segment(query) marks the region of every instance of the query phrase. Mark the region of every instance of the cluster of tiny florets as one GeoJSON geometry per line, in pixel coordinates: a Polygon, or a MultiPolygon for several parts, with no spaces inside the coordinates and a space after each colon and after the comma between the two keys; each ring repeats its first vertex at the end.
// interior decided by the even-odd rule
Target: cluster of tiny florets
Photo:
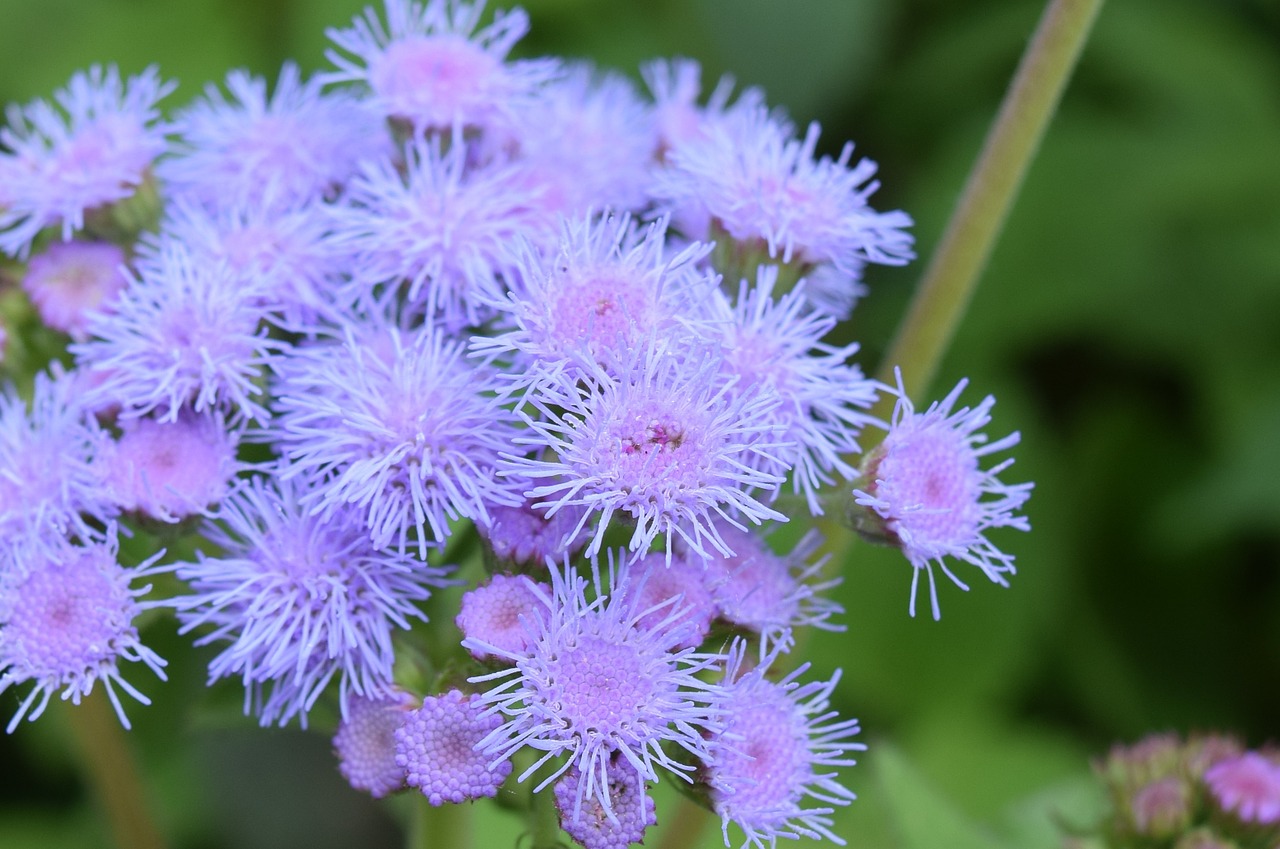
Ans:
{"type": "MultiPolygon", "coordinates": [[[[983,441],[992,401],[956,410],[958,391],[919,414],[903,392],[889,424],[870,413],[884,386],[863,376],[855,344],[831,336],[862,292],[864,269],[912,259],[909,216],[872,207],[877,166],[845,145],[836,157],[818,154],[818,125],[799,131],[757,91],[721,83],[704,97],[697,63],[662,59],[643,68],[647,92],[620,74],[554,58],[512,59],[529,16],[460,0],[387,0],[328,33],[330,69],[309,77],[288,62],[272,82],[239,69],[163,119],[159,104],[174,89],[154,68],[125,79],[114,66],[78,74],[49,102],[11,108],[0,136],[0,253],[14,264],[42,343],[66,354],[29,386],[0,394],[0,689],[29,686],[9,727],[40,715],[53,694],[77,703],[100,682],[125,722],[117,691],[149,703],[121,671],[140,664],[164,677],[134,624],[141,610],[164,607],[209,655],[208,681],[238,681],[246,711],[264,725],[335,721],[338,767],[353,787],[376,796],[419,791],[431,805],[466,803],[524,781],[557,809],[566,835],[589,849],[638,843],[657,816],[649,786],[666,778],[688,783],[753,848],[800,836],[836,839],[831,812],[853,799],[833,771],[849,764],[859,726],[828,709],[835,681],[801,682],[807,665],[787,658],[800,628],[842,629],[840,606],[824,595],[841,580],[817,533],[773,534],[775,523],[824,513],[854,490],[860,530],[903,549],[916,574],[959,558],[1003,584],[1014,563],[986,537],[992,527],[1028,527],[1019,510],[1031,485],[1004,485],[977,461],[1017,440],[983,441]],[[172,553],[121,566],[116,535],[139,530],[177,540],[172,553]],[[165,599],[133,581],[163,572],[165,599]],[[858,459],[874,428],[888,428],[880,446],[858,459]],[[441,595],[462,599],[445,617],[441,595]]],[[[1254,821],[1274,815],[1252,789],[1272,779],[1269,769],[1252,760],[1218,763],[1206,779],[1226,808],[1254,821]]]]}

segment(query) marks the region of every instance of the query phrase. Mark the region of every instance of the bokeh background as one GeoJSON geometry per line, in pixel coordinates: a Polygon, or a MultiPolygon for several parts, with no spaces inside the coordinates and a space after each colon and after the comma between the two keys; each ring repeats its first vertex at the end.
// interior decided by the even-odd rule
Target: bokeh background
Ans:
{"type": "MultiPolygon", "coordinates": [[[[1030,534],[996,535],[996,543],[1016,554],[1019,572],[1010,589],[975,583],[970,594],[942,586],[943,621],[906,616],[910,570],[898,554],[861,545],[843,555],[848,633],[814,638],[808,649],[819,674],[843,668],[837,707],[862,719],[871,750],[844,777],[861,799],[837,817],[836,832],[859,847],[1055,846],[1055,819],[1080,824],[1097,814],[1088,758],[1153,730],[1231,730],[1255,746],[1280,736],[1280,8],[1267,0],[1112,0],[1107,4],[931,397],[969,375],[972,401],[996,394],[994,436],[1019,429],[1024,437],[1006,481],[1035,480],[1030,534]]],[[[643,59],[678,54],[699,58],[711,83],[723,72],[762,88],[800,124],[820,120],[824,151],[835,154],[847,138],[881,166],[877,208],[903,208],[915,217],[919,254],[929,256],[1040,9],[1030,0],[618,0],[529,0],[532,30],[518,52],[585,57],[633,75],[643,59]]],[[[203,662],[162,618],[144,634],[171,663],[172,683],[145,687],[158,704],[131,710],[147,787],[163,826],[179,848],[399,846],[398,803],[373,804],[343,786],[322,733],[258,729],[241,717],[234,690],[204,692],[203,662]]],[[[311,71],[324,66],[325,27],[346,25],[363,4],[353,0],[0,0],[0,104],[46,96],[90,62],[115,62],[131,73],[153,62],[182,84],[166,105],[180,107],[234,66],[272,77],[287,57],[311,71]]],[[[107,847],[110,839],[74,765],[63,713],[55,710],[0,741],[0,848],[107,847]]],[[[924,263],[871,270],[868,295],[842,333],[861,342],[863,367],[873,371],[924,263]]],[[[513,846],[519,823],[485,809],[479,846],[513,846]]],[[[701,845],[720,845],[718,830],[708,816],[701,845]]],[[[0,695],[0,716],[9,717],[18,697],[0,695]]]]}

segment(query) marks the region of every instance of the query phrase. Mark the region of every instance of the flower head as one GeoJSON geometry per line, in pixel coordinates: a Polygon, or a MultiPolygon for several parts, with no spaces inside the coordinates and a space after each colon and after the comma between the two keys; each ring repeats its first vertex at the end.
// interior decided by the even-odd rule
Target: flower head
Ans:
{"type": "Polygon", "coordinates": [[[550,759],[563,755],[564,760],[534,792],[573,767],[581,777],[569,809],[571,820],[578,820],[592,800],[598,801],[609,819],[615,820],[609,789],[611,763],[632,771],[639,781],[657,781],[657,766],[684,776],[691,767],[672,758],[671,750],[705,753],[703,733],[717,727],[716,714],[708,707],[716,698],[716,687],[698,676],[716,663],[720,657],[675,647],[679,637],[667,622],[649,628],[638,623],[642,611],[622,593],[604,594],[598,571],[594,578],[595,599],[587,600],[587,582],[567,566],[552,569],[553,594],[541,599],[540,610],[523,620],[530,639],[524,651],[507,651],[475,639],[463,640],[464,648],[483,651],[514,663],[512,667],[469,680],[492,687],[480,697],[490,714],[499,714],[504,721],[476,745],[496,765],[526,746],[545,754],[519,777],[522,782],[550,759]]]}
{"type": "Polygon", "coordinates": [[[204,534],[223,554],[179,565],[177,575],[190,583],[192,592],[173,600],[185,632],[207,625],[213,630],[198,639],[196,645],[229,642],[209,664],[210,680],[240,675],[246,688],[245,712],[256,705],[261,724],[286,723],[296,714],[305,717],[331,679],[338,678],[342,703],[352,694],[375,699],[389,694],[394,656],[391,639],[394,628],[408,628],[412,619],[426,619],[416,604],[429,598],[431,588],[447,583],[443,570],[405,556],[374,550],[359,516],[341,509],[319,517],[302,505],[300,487],[292,481],[252,479],[225,500],[204,534]]]}
{"type": "Polygon", "coordinates": [[[492,763],[477,748],[484,737],[502,724],[502,716],[485,712],[485,705],[478,695],[467,695],[455,689],[438,696],[425,697],[420,707],[410,712],[395,732],[396,760],[409,785],[419,789],[433,806],[496,796],[499,786],[511,772],[513,766],[507,761],[492,763]]]}
{"type": "Polygon", "coordinates": [[[1218,761],[1205,772],[1204,779],[1218,807],[1234,814],[1242,822],[1269,825],[1280,823],[1280,764],[1256,752],[1252,751],[1218,761]]]}
{"type": "Polygon", "coordinates": [[[141,643],[134,619],[153,603],[138,601],[151,587],[131,587],[133,580],[155,573],[151,567],[159,554],[135,568],[122,567],[117,560],[118,548],[114,526],[108,529],[105,541],[76,546],[61,539],[8,540],[0,555],[0,692],[29,681],[35,684],[6,728],[10,734],[25,715],[33,721],[41,715],[54,693],[78,705],[100,680],[124,728],[129,727],[116,687],[146,706],[151,701],[121,676],[120,662],[143,663],[163,681],[165,661],[141,643]]]}
{"type": "Polygon", "coordinates": [[[491,645],[503,651],[509,656],[523,653],[529,646],[528,631],[521,621],[522,617],[532,617],[545,607],[549,586],[535,582],[525,576],[496,574],[489,581],[462,595],[460,611],[454,622],[465,638],[474,640],[471,651],[479,660],[494,657],[481,648],[480,644],[491,645]]]}
{"type": "Polygon", "coordinates": [[[304,82],[296,64],[285,63],[269,97],[265,80],[239,69],[226,75],[226,95],[210,83],[203,99],[179,112],[172,127],[181,139],[178,155],[163,162],[159,169],[174,195],[216,210],[228,204],[295,204],[327,198],[353,174],[359,160],[389,155],[391,147],[378,115],[354,97],[340,93],[324,93],[318,76],[304,82]]]}
{"type": "MultiPolygon", "coordinates": [[[[549,559],[560,561],[565,554],[574,553],[586,543],[581,530],[586,511],[581,507],[567,507],[548,517],[546,509],[536,509],[528,499],[517,505],[489,505],[490,526],[478,528],[498,560],[506,563],[542,565],[549,559]]],[[[525,487],[512,483],[518,490],[525,487]]]]}
{"type": "Polygon", "coordinates": [[[991,581],[1007,587],[1005,575],[1014,573],[1013,557],[997,549],[986,537],[987,530],[1003,526],[1029,531],[1027,518],[1015,513],[1029,497],[1033,484],[1003,484],[996,476],[1014,462],[1009,458],[984,471],[979,465],[982,457],[1010,448],[1020,440],[1017,432],[991,443],[979,430],[988,424],[995,399],[989,395],[977,407],[953,409],[968,381],[962,380],[942,402],[936,402],[921,414],[916,412],[903,387],[899,373],[898,399],[889,429],[882,443],[868,455],[863,468],[863,488],[853,490],[856,503],[874,512],[883,526],[876,531],[901,548],[914,569],[910,610],[914,616],[916,591],[921,570],[928,571],[933,615],[936,620],[940,614],[932,566],[936,563],[957,586],[967,591],[968,586],[949,569],[943,558],[949,555],[979,567],[991,581]]]}
{"type": "Polygon", "coordinates": [[[665,535],[668,553],[675,537],[701,555],[708,546],[724,553],[731,552],[716,530],[716,517],[739,527],[743,521],[786,520],[781,514],[757,500],[755,490],[773,490],[782,479],[759,469],[774,447],[768,396],[731,394],[717,377],[718,363],[711,357],[671,350],[663,341],[653,341],[633,351],[613,376],[597,364],[548,373],[532,386],[525,400],[539,416],[520,410],[531,432],[515,440],[539,451],[533,458],[511,457],[502,473],[549,481],[525,492],[552,515],[566,505],[583,505],[599,516],[595,533],[586,550],[589,557],[600,550],[604,533],[616,513],[629,517],[636,524],[628,548],[639,557],[659,535],[665,535]]]}
{"type": "Polygon", "coordinates": [[[778,838],[826,838],[843,845],[844,841],[830,830],[832,805],[846,805],[856,797],[823,768],[854,765],[847,752],[865,750],[865,744],[850,741],[860,730],[857,720],[837,720],[835,712],[828,710],[829,699],[838,679],[800,684],[796,679],[808,669],[807,662],[775,683],[765,676],[776,652],[749,672],[741,672],[746,646],[740,640],[732,647],[725,675],[725,727],[713,739],[711,752],[705,763],[714,809],[721,816],[725,842],[729,846],[728,826],[735,823],[747,837],[742,848],[774,846],[778,838]],[[816,799],[822,806],[803,808],[805,799],[816,799]]]}
{"type": "Polygon", "coordinates": [[[402,789],[406,781],[404,770],[397,762],[395,734],[408,717],[414,701],[410,694],[394,691],[385,697],[373,698],[353,697],[347,700],[345,713],[333,738],[333,747],[339,761],[339,771],[353,788],[367,792],[375,798],[381,798],[402,789]]]}
{"type": "Polygon", "coordinates": [[[326,55],[337,69],[324,75],[326,83],[355,82],[367,87],[371,103],[381,114],[403,122],[417,131],[465,129],[475,131],[505,130],[512,122],[514,109],[536,92],[537,88],[554,76],[557,65],[553,60],[506,61],[507,53],[528,30],[528,17],[520,8],[497,13],[491,23],[477,30],[485,2],[469,3],[453,0],[385,0],[385,24],[370,7],[345,30],[329,29],[326,34],[339,50],[330,49],[326,55]]]}
{"type": "Polygon", "coordinates": [[[53,243],[30,260],[22,284],[46,325],[81,340],[86,337],[89,313],[99,309],[109,311],[116,295],[126,286],[127,279],[120,269],[125,263],[125,254],[118,246],[109,243],[72,241],[53,243]]]}
{"type": "Polygon", "coordinates": [[[656,806],[642,779],[618,754],[605,767],[608,805],[596,798],[577,808],[583,777],[577,769],[570,768],[555,784],[553,790],[563,829],[585,849],[624,849],[643,842],[646,827],[656,824],[656,806]]]}
{"type": "Polygon", "coordinates": [[[116,67],[93,66],[86,72],[76,72],[66,87],[55,94],[56,107],[40,99],[22,108],[10,107],[6,128],[0,128],[0,179],[5,183],[0,196],[0,252],[23,258],[40,230],[58,224],[62,241],[69,241],[73,233],[84,228],[86,212],[130,196],[144,180],[154,160],[165,150],[165,132],[156,103],[174,89],[172,83],[162,83],[154,66],[123,82],[116,67]]]}
{"type": "Polygon", "coordinates": [[[403,551],[413,536],[420,550],[449,536],[449,521],[462,517],[486,523],[489,504],[518,502],[510,486],[495,476],[499,453],[510,449],[515,428],[510,416],[486,393],[486,373],[465,361],[461,342],[450,340],[440,329],[430,325],[405,333],[386,327],[361,334],[349,327],[342,343],[316,344],[278,362],[277,417],[274,432],[286,461],[279,472],[284,478],[312,481],[313,488],[302,498],[309,505],[331,512],[350,505],[362,512],[374,545],[379,549],[395,544],[403,551]]]}

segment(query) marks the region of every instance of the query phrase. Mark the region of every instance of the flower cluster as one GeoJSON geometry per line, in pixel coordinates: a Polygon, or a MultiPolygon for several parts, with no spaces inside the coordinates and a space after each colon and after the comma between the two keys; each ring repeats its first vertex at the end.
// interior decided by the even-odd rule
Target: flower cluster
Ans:
{"type": "Polygon", "coordinates": [[[588,848],[637,843],[657,817],[649,786],[665,777],[685,783],[753,848],[800,836],[840,840],[831,814],[854,798],[833,771],[852,764],[859,725],[834,711],[836,680],[804,681],[808,665],[789,656],[801,628],[843,629],[840,606],[825,594],[841,580],[819,533],[773,534],[776,525],[855,497],[862,530],[903,549],[916,574],[959,558],[1003,584],[1014,563],[987,539],[989,528],[1019,527],[1029,485],[1004,485],[977,460],[1017,440],[982,441],[992,401],[954,410],[960,389],[918,415],[902,390],[891,424],[869,412],[884,391],[854,360],[859,346],[830,338],[861,291],[864,268],[912,259],[908,215],[871,207],[877,167],[845,146],[836,158],[818,155],[818,126],[798,130],[757,91],[718,86],[703,103],[696,64],[655,62],[644,69],[649,95],[619,75],[552,58],[512,59],[529,19],[519,10],[485,16],[482,2],[389,0],[329,34],[332,69],[309,78],[287,63],[273,84],[239,70],[163,121],[157,105],[173,88],[153,69],[124,81],[113,67],[77,75],[55,99],[14,110],[0,137],[0,250],[22,268],[23,289],[68,363],[36,377],[29,402],[12,389],[0,397],[0,689],[32,683],[11,724],[38,716],[54,692],[77,702],[101,680],[124,722],[117,689],[148,702],[118,671],[124,660],[163,670],[132,622],[143,608],[164,607],[210,656],[208,680],[238,679],[246,711],[264,725],[341,719],[333,745],[350,784],[376,796],[408,790],[439,806],[495,795],[504,783],[528,782],[535,804],[554,805],[567,835],[588,848]],[[117,527],[156,530],[195,554],[129,566],[117,562],[117,527]],[[452,617],[427,622],[426,601],[483,570],[452,617]],[[164,598],[129,582],[164,571],[164,598]]]}

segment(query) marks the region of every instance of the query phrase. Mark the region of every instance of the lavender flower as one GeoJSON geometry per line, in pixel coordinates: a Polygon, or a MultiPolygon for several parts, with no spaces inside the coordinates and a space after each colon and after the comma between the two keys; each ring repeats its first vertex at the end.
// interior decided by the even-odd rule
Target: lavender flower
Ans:
{"type": "Polygon", "coordinates": [[[345,30],[330,29],[325,32],[338,49],[325,52],[337,69],[324,75],[325,83],[356,82],[367,88],[372,106],[382,114],[402,122],[418,132],[463,130],[501,132],[513,123],[513,111],[556,74],[557,63],[552,60],[505,61],[509,51],[528,30],[528,16],[519,9],[498,12],[490,24],[477,30],[484,3],[468,3],[451,0],[429,0],[425,4],[406,0],[385,0],[385,25],[370,7],[345,30]]]}
{"type": "Polygon", "coordinates": [[[195,645],[229,642],[209,664],[210,681],[240,675],[246,688],[245,712],[256,706],[261,724],[286,723],[297,714],[305,727],[307,714],[332,678],[338,677],[341,704],[352,694],[370,698],[386,697],[392,689],[393,628],[408,628],[412,619],[426,619],[416,604],[429,598],[431,588],[445,584],[446,571],[394,553],[374,551],[359,517],[344,509],[319,518],[301,504],[303,493],[294,482],[252,480],[222,502],[216,523],[207,528],[204,536],[224,553],[178,566],[177,574],[191,584],[191,593],[172,600],[186,633],[204,626],[213,627],[195,645]]]}
{"type": "Polygon", "coordinates": [[[644,611],[639,620],[640,627],[651,629],[670,624],[680,630],[677,646],[681,648],[699,646],[709,633],[712,623],[720,612],[709,586],[707,571],[699,557],[676,553],[669,562],[664,553],[654,552],[629,565],[623,593],[635,597],[630,601],[636,610],[644,611]],[[673,607],[682,611],[681,617],[673,623],[668,621],[673,607]]]}
{"type": "MultiPolygon", "coordinates": [[[[719,656],[677,648],[668,621],[649,628],[638,623],[643,612],[621,592],[605,596],[598,570],[592,583],[597,597],[587,601],[587,582],[567,566],[551,569],[553,594],[542,600],[541,610],[523,620],[530,639],[524,652],[507,651],[471,637],[462,646],[506,659],[514,666],[469,680],[492,687],[480,697],[489,714],[499,714],[504,721],[476,745],[496,766],[526,746],[545,754],[518,777],[523,781],[555,757],[565,757],[535,789],[536,793],[571,768],[581,775],[572,803],[560,806],[577,822],[594,799],[612,822],[618,819],[611,802],[609,766],[617,759],[621,768],[631,770],[639,781],[657,781],[657,766],[686,778],[692,767],[674,759],[671,753],[680,749],[699,757],[707,753],[703,734],[718,728],[717,714],[710,706],[717,698],[717,688],[699,676],[718,662],[719,656]]],[[[668,618],[674,622],[681,614],[673,610],[668,618]]]]}
{"type": "Polygon", "coordinates": [[[628,548],[639,557],[661,533],[670,552],[673,537],[704,556],[708,546],[723,553],[732,553],[716,530],[716,517],[740,527],[743,521],[785,520],[784,516],[758,500],[754,491],[775,489],[782,478],[760,470],[778,447],[770,423],[772,401],[768,396],[732,394],[718,379],[719,362],[709,357],[675,351],[658,340],[632,352],[614,378],[598,365],[547,374],[533,386],[525,401],[539,416],[520,410],[531,432],[515,440],[539,452],[531,457],[510,457],[501,473],[549,481],[525,493],[552,514],[569,505],[582,505],[599,514],[596,531],[585,552],[590,556],[598,552],[613,515],[620,512],[636,522],[628,548]]]}
{"type": "Polygon", "coordinates": [[[250,290],[242,288],[226,264],[199,262],[185,246],[167,239],[141,266],[110,315],[98,313],[90,321],[91,340],[71,347],[80,364],[103,379],[89,393],[89,403],[96,405],[116,404],[134,417],[154,412],[162,420],[173,421],[188,405],[197,412],[228,409],[234,418],[265,419],[266,411],[255,398],[263,392],[257,383],[265,356],[282,348],[281,344],[267,337],[262,321],[265,314],[250,290]]]}
{"type": "Polygon", "coordinates": [[[103,542],[75,545],[58,538],[8,540],[0,550],[0,692],[29,681],[35,684],[6,728],[11,734],[25,715],[31,722],[40,717],[54,693],[78,705],[101,682],[124,728],[130,728],[116,687],[146,706],[151,701],[121,676],[120,662],[143,663],[163,681],[165,661],[141,642],[134,621],[141,612],[157,603],[138,601],[151,587],[133,588],[132,581],[164,570],[152,567],[159,553],[135,568],[122,567],[117,561],[118,548],[114,526],[110,526],[103,542]]]}
{"type": "Polygon", "coordinates": [[[497,574],[493,576],[489,581],[464,594],[455,623],[465,639],[475,640],[471,653],[481,661],[495,657],[475,646],[482,644],[494,646],[509,655],[522,654],[528,649],[530,637],[522,619],[534,616],[547,604],[547,594],[551,588],[545,584],[536,583],[526,576],[497,574]]]}
{"type": "Polygon", "coordinates": [[[396,761],[409,785],[419,789],[433,806],[496,796],[499,786],[511,772],[513,766],[507,761],[492,763],[478,750],[481,740],[503,723],[499,715],[485,712],[485,705],[477,694],[468,696],[455,689],[438,696],[427,696],[420,707],[410,712],[395,733],[396,761]]]}
{"type": "Polygon", "coordinates": [[[46,227],[59,225],[61,241],[69,241],[73,233],[84,228],[86,214],[99,207],[127,198],[143,183],[154,160],[164,151],[166,143],[156,104],[172,90],[174,83],[162,83],[154,66],[123,82],[116,66],[94,66],[87,71],[74,74],[66,87],[55,94],[56,107],[43,100],[7,110],[7,127],[0,128],[0,177],[5,184],[0,197],[0,251],[22,259],[38,233],[46,227]]]}
{"type": "MultiPolygon", "coordinates": [[[[586,542],[581,531],[586,510],[580,507],[566,507],[547,517],[545,509],[538,509],[526,500],[517,505],[488,505],[490,525],[478,529],[499,562],[512,565],[527,564],[542,565],[549,559],[558,561],[580,549],[586,542]]],[[[518,491],[527,488],[512,480],[512,484],[518,491]]]]}
{"type": "Polygon", "coordinates": [[[381,798],[402,789],[405,784],[405,771],[397,762],[396,732],[408,719],[414,700],[409,694],[394,690],[388,696],[377,698],[352,697],[347,701],[346,712],[333,738],[333,747],[339,761],[339,771],[353,788],[367,792],[375,798],[381,798]]]}
{"type": "Polygon", "coordinates": [[[720,705],[725,712],[725,728],[713,738],[706,768],[714,808],[721,817],[725,843],[729,846],[728,826],[735,823],[746,835],[742,848],[774,846],[778,838],[825,838],[842,845],[846,842],[831,831],[833,805],[847,805],[856,795],[837,782],[835,774],[820,769],[854,765],[848,752],[865,750],[865,744],[850,741],[860,730],[857,720],[836,720],[835,711],[828,711],[829,699],[840,675],[825,682],[798,683],[797,678],[808,670],[807,662],[776,682],[765,677],[770,664],[777,656],[776,652],[750,671],[742,671],[746,645],[738,640],[731,649],[724,680],[726,692],[720,705]],[[816,799],[822,807],[802,807],[806,799],[816,799]]]}
{"type": "Polygon", "coordinates": [[[856,504],[868,508],[879,521],[869,531],[899,546],[914,569],[910,610],[913,616],[920,571],[928,571],[933,617],[941,618],[932,566],[936,563],[955,584],[966,591],[969,587],[949,569],[943,558],[949,555],[979,567],[992,582],[1007,587],[1006,575],[1015,573],[1013,557],[1000,551],[986,538],[986,530],[1003,526],[1029,531],[1027,517],[1014,514],[1029,498],[1033,484],[1003,484],[996,476],[1014,462],[1010,458],[985,471],[979,468],[980,458],[1015,446],[1020,438],[1017,432],[991,443],[978,431],[988,424],[995,399],[989,395],[975,408],[952,409],[968,382],[964,379],[940,402],[933,403],[924,413],[917,413],[904,390],[899,372],[898,400],[884,441],[868,455],[863,466],[863,488],[853,490],[856,504]]]}
{"type": "Polygon", "coordinates": [[[1240,755],[1219,760],[1204,773],[1204,780],[1212,794],[1214,800],[1221,809],[1231,812],[1242,822],[1269,825],[1280,823],[1280,764],[1256,752],[1246,752],[1240,755]]]}
{"type": "Polygon", "coordinates": [[[118,246],[109,243],[72,241],[53,243],[30,260],[22,285],[46,325],[80,340],[86,339],[89,314],[95,310],[110,311],[115,298],[128,282],[121,269],[125,262],[125,254],[118,246]]]}
{"type": "Polygon", "coordinates": [[[582,809],[576,808],[583,777],[577,769],[570,769],[555,783],[553,790],[563,829],[585,849],[624,849],[642,842],[646,827],[656,824],[656,804],[647,793],[644,783],[619,754],[615,754],[605,767],[608,802],[607,806],[598,799],[586,803],[582,809]]]}
{"type": "Polygon", "coordinates": [[[231,70],[226,79],[227,97],[213,84],[206,86],[204,99],[180,111],[172,126],[181,139],[179,155],[163,162],[158,169],[174,195],[215,209],[246,204],[279,203],[293,206],[331,196],[355,171],[359,160],[390,155],[391,147],[378,115],[351,96],[339,93],[323,93],[320,78],[303,81],[297,65],[285,62],[269,97],[266,81],[241,70],[231,70]]]}
{"type": "Polygon", "coordinates": [[[402,552],[414,532],[421,555],[429,544],[446,539],[450,521],[461,517],[487,523],[487,505],[518,502],[518,497],[494,474],[500,452],[509,450],[515,427],[509,417],[486,392],[486,374],[470,366],[463,356],[461,342],[451,341],[435,326],[404,333],[394,329],[373,330],[366,341],[349,327],[342,344],[315,345],[277,363],[280,374],[275,430],[280,450],[288,461],[280,470],[282,478],[311,480],[315,487],[302,498],[306,504],[329,513],[350,504],[362,512],[374,546],[381,549],[395,543],[402,552]]]}

